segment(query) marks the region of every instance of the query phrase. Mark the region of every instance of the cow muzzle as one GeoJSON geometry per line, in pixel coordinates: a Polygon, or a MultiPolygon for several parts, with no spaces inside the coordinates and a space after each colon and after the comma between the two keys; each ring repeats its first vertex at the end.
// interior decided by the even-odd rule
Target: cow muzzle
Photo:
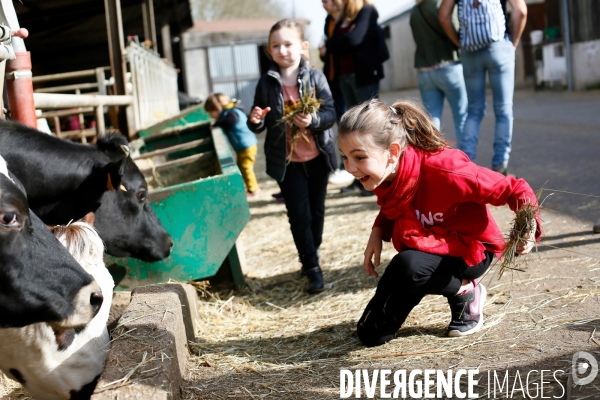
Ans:
{"type": "Polygon", "coordinates": [[[73,313],[64,320],[50,323],[53,329],[57,329],[59,330],[80,328],[86,326],[96,315],[99,311],[104,300],[100,287],[96,281],[92,281],[91,283],[81,289],[74,298],[74,304],[73,313]]]}

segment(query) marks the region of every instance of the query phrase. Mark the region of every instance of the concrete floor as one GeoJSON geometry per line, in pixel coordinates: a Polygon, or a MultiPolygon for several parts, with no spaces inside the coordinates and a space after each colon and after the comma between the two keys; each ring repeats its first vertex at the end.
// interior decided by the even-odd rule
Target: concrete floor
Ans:
{"type": "MultiPolygon", "coordinates": [[[[544,196],[553,193],[544,203],[545,207],[575,217],[583,222],[594,223],[600,218],[600,176],[596,162],[600,162],[600,91],[577,92],[555,91],[535,91],[529,87],[515,91],[514,100],[514,121],[512,149],[509,167],[510,173],[526,179],[535,191],[542,187],[555,190],[544,191],[544,196]],[[558,192],[558,190],[576,193],[572,194],[558,192]]],[[[487,111],[481,127],[476,163],[486,167],[490,166],[493,153],[494,119],[491,92],[488,88],[487,111]]],[[[396,99],[412,99],[420,102],[420,96],[418,90],[382,93],[381,97],[389,105],[396,99]]],[[[442,130],[452,142],[456,141],[451,111],[446,101],[442,121],[442,130]]]]}

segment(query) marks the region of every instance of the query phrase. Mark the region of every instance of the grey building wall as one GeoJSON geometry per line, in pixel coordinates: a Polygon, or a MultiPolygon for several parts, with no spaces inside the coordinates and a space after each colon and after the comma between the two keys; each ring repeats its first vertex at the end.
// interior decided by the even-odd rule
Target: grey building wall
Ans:
{"type": "Polygon", "coordinates": [[[246,43],[250,42],[259,44],[265,42],[269,32],[253,31],[255,32],[232,32],[210,33],[188,31],[182,35],[182,53],[183,63],[185,67],[185,80],[188,93],[193,96],[197,96],[204,99],[211,91],[207,48],[211,46],[226,45],[233,43],[246,43]]]}
{"type": "Polygon", "coordinates": [[[583,90],[592,85],[596,85],[600,84],[600,40],[592,40],[594,41],[589,41],[573,44],[572,49],[573,71],[573,78],[574,88],[577,90],[583,90]]]}
{"type": "Polygon", "coordinates": [[[380,91],[387,91],[413,88],[417,87],[417,71],[414,67],[414,55],[416,48],[410,27],[409,21],[410,13],[404,13],[398,17],[389,22],[390,36],[387,40],[388,48],[390,52],[390,59],[384,63],[384,73],[385,77],[381,82],[380,91]]]}

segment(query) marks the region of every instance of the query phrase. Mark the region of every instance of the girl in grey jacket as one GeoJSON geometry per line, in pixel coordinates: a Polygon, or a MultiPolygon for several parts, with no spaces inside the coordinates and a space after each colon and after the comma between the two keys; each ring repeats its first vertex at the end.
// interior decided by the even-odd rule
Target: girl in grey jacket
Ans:
{"type": "Polygon", "coordinates": [[[297,21],[284,19],[278,22],[270,30],[268,48],[274,62],[269,71],[261,77],[257,85],[252,112],[248,120],[248,128],[257,133],[266,129],[265,150],[267,174],[278,182],[285,201],[289,222],[302,267],[302,275],[309,277],[308,293],[315,293],[323,290],[323,281],[318,252],[322,239],[326,191],[329,173],[335,169],[336,157],[331,128],[335,121],[335,110],[330,90],[325,77],[320,71],[310,68],[302,56],[308,49],[308,43],[304,39],[303,29],[297,21]],[[284,105],[297,102],[304,93],[311,94],[313,90],[322,102],[318,111],[311,114],[297,114],[292,122],[303,131],[304,139],[297,140],[295,146],[290,145],[291,131],[290,124],[280,122],[284,116],[284,105]]]}

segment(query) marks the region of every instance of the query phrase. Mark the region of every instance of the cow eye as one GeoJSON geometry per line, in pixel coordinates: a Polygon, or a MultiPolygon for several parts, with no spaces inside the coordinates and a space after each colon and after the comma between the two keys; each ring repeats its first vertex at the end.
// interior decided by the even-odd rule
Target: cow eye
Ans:
{"type": "Polygon", "coordinates": [[[147,192],[143,190],[139,192],[138,191],[137,195],[139,202],[143,202],[145,201],[147,196],[147,192]]]}
{"type": "Polygon", "coordinates": [[[20,222],[18,216],[18,214],[14,212],[6,212],[4,213],[0,213],[0,223],[5,226],[11,228],[15,228],[20,226],[20,222]]]}

